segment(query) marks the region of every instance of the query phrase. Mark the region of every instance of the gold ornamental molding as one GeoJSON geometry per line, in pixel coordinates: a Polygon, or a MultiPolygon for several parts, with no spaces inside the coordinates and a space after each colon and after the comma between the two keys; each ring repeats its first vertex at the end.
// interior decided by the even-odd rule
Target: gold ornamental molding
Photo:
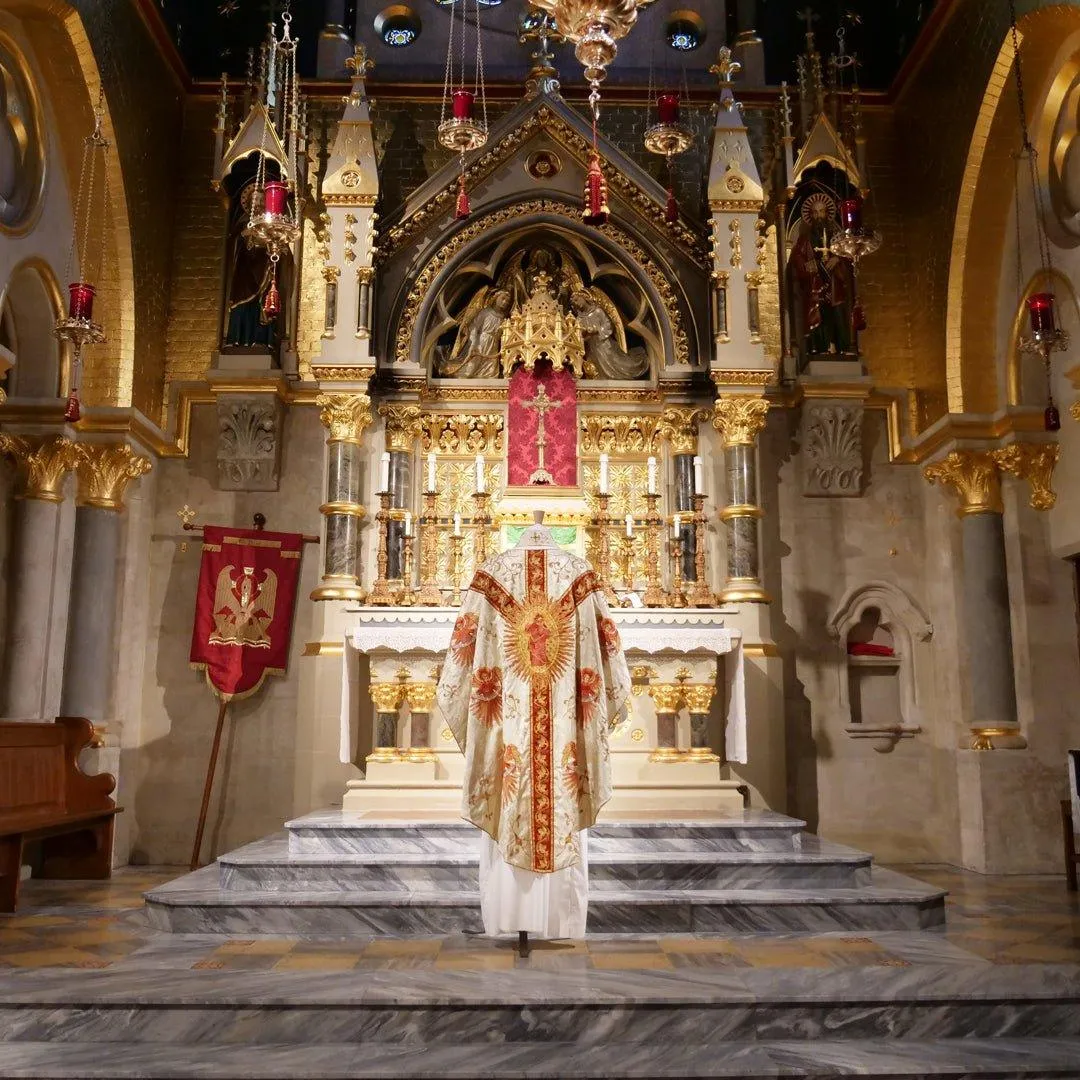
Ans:
{"type": "Polygon", "coordinates": [[[375,370],[372,366],[350,365],[327,365],[311,364],[311,378],[318,382],[334,382],[367,384],[374,375],[375,370]]]}
{"type": "Polygon", "coordinates": [[[504,416],[500,413],[469,414],[453,413],[423,413],[421,417],[421,445],[423,452],[468,455],[501,453],[504,447],[504,416]]]}
{"type": "Polygon", "coordinates": [[[775,382],[776,375],[773,369],[731,369],[715,368],[710,373],[712,380],[719,390],[727,386],[755,386],[764,387],[775,382]]]}
{"type": "Polygon", "coordinates": [[[152,463],[148,457],[140,455],[127,443],[100,444],[96,443],[78,443],[74,448],[78,480],[77,505],[119,511],[124,510],[124,498],[130,482],[150,471],[152,463]]]}
{"type": "MultiPolygon", "coordinates": [[[[578,132],[547,106],[542,106],[524,120],[522,124],[496,143],[465,170],[465,182],[470,190],[498,169],[526,143],[541,131],[546,131],[562,144],[583,168],[587,167],[591,146],[578,132]]],[[[382,251],[395,250],[424,230],[441,214],[451,208],[457,196],[458,185],[448,186],[430,199],[411,216],[389,230],[386,244],[379,244],[382,251]]],[[[664,208],[619,170],[608,170],[607,177],[609,189],[617,194],[647,221],[656,223],[664,208]]],[[[680,222],[665,228],[665,235],[702,269],[707,269],[708,254],[704,241],[696,232],[680,222]]]]}
{"type": "Polygon", "coordinates": [[[386,446],[389,451],[411,452],[416,439],[422,435],[424,427],[424,415],[418,406],[406,404],[384,404],[379,407],[379,415],[385,419],[386,446]]]}
{"type": "Polygon", "coordinates": [[[658,450],[662,436],[661,417],[657,415],[607,414],[581,414],[580,425],[582,436],[580,448],[582,453],[652,454],[658,450]]]}
{"type": "Polygon", "coordinates": [[[59,503],[64,499],[63,486],[67,474],[76,465],[75,444],[64,436],[56,436],[41,440],[0,432],[0,453],[11,458],[17,467],[19,475],[19,497],[59,503]]]}
{"type": "Polygon", "coordinates": [[[718,511],[718,519],[723,522],[740,518],[764,518],[765,512],[763,508],[754,504],[729,504],[718,511]]]}
{"type": "Polygon", "coordinates": [[[992,451],[972,451],[963,450],[950,452],[944,460],[925,466],[924,475],[931,485],[936,483],[953,488],[960,501],[958,516],[1004,512],[1001,497],[999,470],[992,451]]]}
{"type": "Polygon", "coordinates": [[[328,441],[347,442],[360,445],[362,432],[372,423],[371,400],[367,393],[322,393],[316,399],[316,403],[320,408],[320,420],[329,432],[328,441]]]}
{"type": "Polygon", "coordinates": [[[770,404],[765,398],[747,394],[742,395],[725,395],[718,398],[714,405],[713,425],[722,438],[725,448],[743,445],[753,446],[759,433],[765,425],[770,404]]]}
{"type": "Polygon", "coordinates": [[[782,654],[778,646],[772,642],[760,642],[758,643],[747,643],[742,646],[742,650],[744,657],[780,658],[782,654]]]}
{"type": "Polygon", "coordinates": [[[993,451],[994,460],[1000,469],[1021,480],[1027,480],[1031,488],[1030,505],[1034,510],[1045,511],[1052,509],[1058,498],[1052,487],[1053,473],[1060,456],[1060,445],[1056,443],[1014,443],[1006,447],[993,451]]]}
{"type": "MultiPolygon", "coordinates": [[[[485,215],[457,233],[438,250],[419,272],[409,293],[398,321],[398,328],[413,328],[417,325],[420,308],[436,277],[463,248],[491,229],[504,222],[535,214],[547,214],[563,218],[578,225],[581,213],[561,201],[542,199],[513,204],[485,215]]],[[[680,313],[678,300],[671,282],[657,267],[654,259],[625,231],[610,223],[593,227],[622,249],[646,273],[659,295],[670,324],[674,348],[673,365],[688,366],[690,361],[689,343],[680,313]]],[[[396,363],[407,364],[410,359],[412,332],[399,332],[397,336],[396,363]]],[[[391,231],[391,244],[397,245],[391,231]]]]}

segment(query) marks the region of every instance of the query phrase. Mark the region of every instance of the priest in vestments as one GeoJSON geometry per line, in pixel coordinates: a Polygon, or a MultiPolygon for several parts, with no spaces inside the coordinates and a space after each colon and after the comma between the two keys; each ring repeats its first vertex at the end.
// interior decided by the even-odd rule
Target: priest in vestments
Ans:
{"type": "Polygon", "coordinates": [[[488,560],[475,575],[456,623],[439,683],[438,704],[465,757],[462,815],[484,832],[480,866],[481,908],[488,935],[525,932],[548,938],[584,937],[587,914],[587,833],[612,791],[608,735],[625,713],[631,686],[618,631],[609,614],[599,577],[585,561],[562,550],[546,527],[535,525],[526,530],[516,547],[488,560]]]}

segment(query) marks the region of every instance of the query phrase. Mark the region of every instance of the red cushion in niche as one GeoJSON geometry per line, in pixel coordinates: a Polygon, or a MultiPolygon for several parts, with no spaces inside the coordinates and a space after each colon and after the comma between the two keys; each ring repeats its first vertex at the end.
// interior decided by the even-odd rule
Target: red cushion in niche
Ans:
{"type": "Polygon", "coordinates": [[[890,657],[896,656],[892,646],[881,644],[877,644],[870,642],[849,642],[847,646],[847,651],[850,656],[867,656],[890,657]]]}

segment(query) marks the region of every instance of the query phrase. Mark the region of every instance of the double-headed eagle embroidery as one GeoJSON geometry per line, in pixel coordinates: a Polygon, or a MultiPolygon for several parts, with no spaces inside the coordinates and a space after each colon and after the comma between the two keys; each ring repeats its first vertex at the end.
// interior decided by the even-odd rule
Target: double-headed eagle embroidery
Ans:
{"type": "Polygon", "coordinates": [[[256,580],[255,567],[244,566],[239,576],[233,578],[234,565],[228,564],[218,574],[215,592],[213,615],[215,627],[208,640],[210,644],[244,646],[254,648],[271,648],[271,640],[268,630],[274,616],[278,578],[272,569],[266,568],[261,581],[256,580]]]}

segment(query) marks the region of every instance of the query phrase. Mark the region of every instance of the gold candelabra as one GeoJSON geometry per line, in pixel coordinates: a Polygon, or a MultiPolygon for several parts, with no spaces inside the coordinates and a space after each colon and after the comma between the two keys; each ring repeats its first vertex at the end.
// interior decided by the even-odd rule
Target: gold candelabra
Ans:
{"type": "Polygon", "coordinates": [[[688,598],[689,605],[695,607],[715,607],[715,597],[708,584],[705,563],[705,517],[704,512],[705,494],[694,494],[693,499],[693,525],[695,536],[695,581],[688,598]]]}
{"type": "Polygon", "coordinates": [[[378,528],[377,575],[368,602],[374,606],[388,606],[394,604],[394,596],[387,577],[388,561],[389,526],[392,516],[390,508],[391,494],[389,490],[377,492],[380,503],[380,508],[375,517],[378,528]]]}
{"type": "Polygon", "coordinates": [[[425,606],[439,606],[443,603],[441,591],[437,583],[438,570],[437,495],[437,491],[424,491],[423,496],[423,511],[420,519],[421,537],[420,575],[421,585],[417,599],[418,604],[425,606]]]}
{"type": "Polygon", "coordinates": [[[610,603],[617,604],[617,597],[611,582],[611,550],[609,529],[612,523],[608,513],[610,494],[606,493],[598,493],[596,497],[598,508],[598,512],[594,520],[598,532],[600,576],[605,597],[610,603]]]}
{"type": "Polygon", "coordinates": [[[474,492],[472,497],[476,505],[473,522],[475,528],[474,551],[474,569],[479,569],[487,558],[488,529],[491,519],[487,509],[491,496],[486,492],[474,492]]]}
{"type": "Polygon", "coordinates": [[[453,585],[453,590],[450,601],[452,606],[460,606],[462,600],[461,587],[461,563],[462,545],[464,536],[456,531],[450,535],[451,553],[451,570],[453,585]]]}
{"type": "Polygon", "coordinates": [[[682,564],[683,544],[681,536],[673,534],[670,539],[669,546],[669,552],[672,559],[672,587],[668,601],[670,607],[677,608],[683,608],[687,606],[687,599],[684,585],[682,564]]]}
{"type": "Polygon", "coordinates": [[[633,569],[632,562],[634,538],[623,534],[620,538],[620,552],[622,563],[622,576],[624,591],[633,592],[633,569]]]}
{"type": "Polygon", "coordinates": [[[403,558],[402,575],[402,590],[398,597],[397,602],[399,606],[414,606],[416,602],[416,593],[413,588],[413,543],[414,537],[409,533],[404,533],[402,541],[402,554],[403,558]]]}
{"type": "Polygon", "coordinates": [[[646,588],[642,599],[646,607],[663,607],[667,600],[662,586],[661,573],[660,534],[662,522],[658,507],[659,494],[646,494],[647,514],[645,523],[646,531],[646,588]]]}

